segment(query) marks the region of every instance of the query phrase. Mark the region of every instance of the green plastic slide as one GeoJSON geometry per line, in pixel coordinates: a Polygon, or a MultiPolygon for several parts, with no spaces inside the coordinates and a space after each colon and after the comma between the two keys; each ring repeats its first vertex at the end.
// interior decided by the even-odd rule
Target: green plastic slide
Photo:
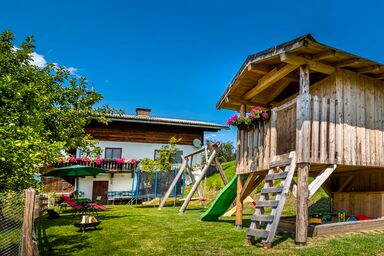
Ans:
{"type": "Polygon", "coordinates": [[[231,181],[221,190],[219,194],[215,199],[208,210],[201,215],[201,220],[204,221],[217,221],[219,217],[225,213],[231,205],[233,201],[234,201],[236,197],[237,183],[237,176],[235,175],[231,181]]]}

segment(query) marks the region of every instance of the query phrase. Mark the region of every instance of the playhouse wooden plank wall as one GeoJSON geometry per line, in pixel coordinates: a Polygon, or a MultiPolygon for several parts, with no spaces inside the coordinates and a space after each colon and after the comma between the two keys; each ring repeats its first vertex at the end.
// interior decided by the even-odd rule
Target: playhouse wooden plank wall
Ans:
{"type": "MultiPolygon", "coordinates": [[[[384,145],[384,82],[350,71],[340,69],[330,76],[311,86],[310,91],[311,96],[310,125],[310,162],[320,164],[332,164],[361,166],[384,167],[383,149],[384,145]]],[[[241,174],[268,169],[269,161],[276,155],[288,153],[293,150],[297,150],[296,131],[297,93],[272,109],[271,120],[263,122],[259,127],[253,127],[249,130],[239,130],[238,142],[239,162],[237,173],[241,174]]]]}

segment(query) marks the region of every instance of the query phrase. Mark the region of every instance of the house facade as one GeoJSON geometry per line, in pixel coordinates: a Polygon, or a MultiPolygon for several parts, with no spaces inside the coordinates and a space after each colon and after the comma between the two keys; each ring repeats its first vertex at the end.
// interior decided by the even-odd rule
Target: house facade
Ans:
{"type": "MultiPolygon", "coordinates": [[[[176,156],[176,165],[181,163],[181,155],[188,154],[198,149],[203,145],[205,132],[216,132],[222,129],[226,129],[228,126],[212,123],[199,121],[158,117],[150,116],[151,109],[136,108],[136,115],[113,115],[109,116],[111,121],[107,124],[103,124],[95,122],[88,125],[85,131],[98,141],[102,152],[99,160],[104,162],[101,167],[110,171],[96,176],[83,177],[79,178],[76,186],[83,197],[95,199],[101,195],[103,203],[107,201],[108,192],[116,192],[126,194],[132,190],[133,172],[133,165],[129,165],[130,161],[135,161],[146,158],[152,159],[156,158],[159,150],[169,142],[170,138],[174,137],[181,139],[177,146],[178,150],[176,156]]],[[[46,187],[48,191],[65,192],[73,190],[75,186],[68,184],[59,179],[54,182],[57,186],[49,185],[49,181],[46,182],[46,187]],[[65,191],[57,191],[66,187],[71,187],[65,191]],[[58,184],[58,181],[62,183],[61,188],[58,184]]],[[[79,162],[86,158],[81,149],[76,149],[76,161],[79,162]]],[[[197,157],[193,160],[196,165],[201,162],[201,158],[197,157]]]]}

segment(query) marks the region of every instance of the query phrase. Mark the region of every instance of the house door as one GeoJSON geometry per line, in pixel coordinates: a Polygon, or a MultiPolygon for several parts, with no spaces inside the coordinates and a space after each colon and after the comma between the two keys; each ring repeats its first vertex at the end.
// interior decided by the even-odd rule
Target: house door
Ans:
{"type": "Polygon", "coordinates": [[[107,204],[108,182],[109,183],[108,181],[93,181],[93,187],[92,200],[95,201],[98,196],[102,196],[101,197],[100,203],[105,204],[107,204]]]}

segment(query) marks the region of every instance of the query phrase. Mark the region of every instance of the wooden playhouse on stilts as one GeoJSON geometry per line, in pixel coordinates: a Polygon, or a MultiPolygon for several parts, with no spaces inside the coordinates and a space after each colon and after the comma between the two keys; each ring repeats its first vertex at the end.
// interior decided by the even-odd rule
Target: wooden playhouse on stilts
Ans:
{"type": "Polygon", "coordinates": [[[265,247],[270,247],[279,224],[286,195],[290,190],[296,196],[297,202],[296,220],[292,222],[297,244],[307,244],[308,229],[314,228],[308,225],[308,200],[321,186],[331,198],[330,212],[336,213],[342,208],[349,215],[366,215],[375,219],[365,221],[318,225],[316,233],[326,234],[384,227],[384,221],[378,218],[384,216],[384,76],[384,66],[380,64],[325,45],[317,42],[310,34],[250,56],[249,56],[219,101],[216,107],[239,111],[242,117],[254,106],[260,105],[270,109],[270,119],[238,130],[237,157],[237,195],[236,226],[241,229],[243,201],[261,182],[265,181],[250,226],[247,230],[247,238],[251,242],[260,236],[265,247]],[[297,175],[297,185],[292,179],[297,175]],[[313,181],[309,185],[309,177],[313,177],[313,181]]]}

